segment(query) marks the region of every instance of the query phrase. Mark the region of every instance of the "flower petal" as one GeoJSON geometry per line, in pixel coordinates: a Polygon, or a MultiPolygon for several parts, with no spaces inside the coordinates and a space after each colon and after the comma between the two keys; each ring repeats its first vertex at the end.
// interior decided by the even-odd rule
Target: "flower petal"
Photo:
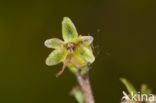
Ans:
{"type": "Polygon", "coordinates": [[[79,42],[80,44],[88,46],[89,45],[92,43],[94,38],[91,36],[79,36],[79,42]]]}
{"type": "Polygon", "coordinates": [[[61,48],[63,46],[64,42],[62,40],[55,38],[51,38],[53,39],[49,39],[45,41],[45,46],[49,48],[55,48],[53,49],[61,48]]]}
{"type": "Polygon", "coordinates": [[[67,55],[67,50],[65,49],[57,49],[55,50],[50,54],[46,60],[46,64],[50,66],[53,65],[55,65],[65,60],[65,59],[67,55]]]}
{"type": "Polygon", "coordinates": [[[89,63],[93,63],[95,59],[95,58],[91,49],[87,47],[79,47],[75,50],[74,54],[77,60],[80,64],[81,65],[87,65],[89,63]]]}
{"type": "Polygon", "coordinates": [[[71,42],[77,38],[78,34],[76,29],[74,25],[70,19],[71,18],[65,17],[64,18],[62,24],[62,29],[63,39],[67,42],[71,42]]]}

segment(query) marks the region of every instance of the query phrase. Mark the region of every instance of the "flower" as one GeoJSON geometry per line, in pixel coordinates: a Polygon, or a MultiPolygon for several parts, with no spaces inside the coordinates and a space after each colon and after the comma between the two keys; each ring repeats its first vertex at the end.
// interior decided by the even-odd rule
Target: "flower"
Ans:
{"type": "Polygon", "coordinates": [[[46,64],[49,66],[55,65],[59,63],[63,62],[64,65],[62,69],[57,75],[58,76],[63,73],[64,69],[68,66],[73,66],[79,69],[81,69],[85,66],[94,62],[95,58],[92,51],[91,44],[93,41],[93,37],[91,36],[84,36],[78,35],[77,31],[74,25],[70,19],[71,18],[65,17],[63,18],[62,27],[62,34],[64,41],[61,40],[56,38],[49,39],[45,41],[45,46],[49,48],[53,48],[54,49],[50,54],[46,60],[46,64]]]}

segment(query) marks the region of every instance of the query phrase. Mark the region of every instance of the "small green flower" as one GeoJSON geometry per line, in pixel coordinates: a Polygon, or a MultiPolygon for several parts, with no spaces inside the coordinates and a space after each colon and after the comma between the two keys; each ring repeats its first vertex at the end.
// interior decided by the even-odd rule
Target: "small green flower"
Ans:
{"type": "Polygon", "coordinates": [[[95,58],[92,51],[91,45],[90,45],[93,41],[93,37],[91,36],[84,36],[78,35],[77,31],[74,25],[71,20],[67,17],[64,17],[62,24],[62,34],[64,41],[61,40],[56,38],[49,39],[45,41],[45,46],[49,47],[47,48],[52,48],[56,50],[52,51],[46,60],[46,64],[49,66],[55,65],[59,63],[63,62],[63,65],[64,63],[62,70],[56,75],[58,76],[63,73],[64,69],[68,66],[73,66],[79,69],[83,69],[81,68],[83,67],[94,62],[95,58]]]}

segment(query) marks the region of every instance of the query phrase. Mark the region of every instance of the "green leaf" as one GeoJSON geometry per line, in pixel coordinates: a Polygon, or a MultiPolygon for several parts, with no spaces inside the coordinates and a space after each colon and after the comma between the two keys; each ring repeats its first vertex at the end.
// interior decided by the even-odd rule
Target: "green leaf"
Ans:
{"type": "Polygon", "coordinates": [[[55,49],[63,47],[64,42],[62,40],[55,38],[51,38],[53,39],[49,39],[45,41],[45,46],[49,48],[54,48],[55,49]]]}
{"type": "Polygon", "coordinates": [[[91,36],[79,36],[79,44],[87,46],[91,44],[92,43],[94,38],[91,36]]]}
{"type": "Polygon", "coordinates": [[[141,87],[141,93],[144,94],[151,94],[151,90],[148,88],[146,84],[143,84],[141,87]]]}
{"type": "Polygon", "coordinates": [[[86,103],[84,101],[84,97],[82,92],[80,88],[76,86],[77,87],[74,87],[71,93],[75,98],[76,99],[78,103],[86,103]]]}
{"type": "Polygon", "coordinates": [[[89,63],[93,63],[95,59],[95,58],[91,49],[87,47],[85,47],[81,46],[83,47],[78,47],[74,52],[74,57],[76,57],[76,59],[80,65],[87,65],[89,63]]]}
{"type": "Polygon", "coordinates": [[[76,29],[74,25],[70,19],[71,18],[65,17],[64,18],[62,24],[62,29],[63,39],[67,42],[71,42],[75,40],[78,36],[78,34],[76,29]]]}
{"type": "Polygon", "coordinates": [[[67,50],[65,49],[57,49],[55,50],[50,54],[46,60],[46,64],[50,66],[55,65],[65,60],[65,59],[67,55],[67,50]]]}
{"type": "Polygon", "coordinates": [[[151,103],[156,103],[156,95],[154,96],[155,100],[151,103]]]}
{"type": "Polygon", "coordinates": [[[125,85],[129,93],[131,94],[132,91],[134,94],[137,94],[137,91],[136,90],[131,83],[124,78],[121,78],[122,83],[125,85]]]}

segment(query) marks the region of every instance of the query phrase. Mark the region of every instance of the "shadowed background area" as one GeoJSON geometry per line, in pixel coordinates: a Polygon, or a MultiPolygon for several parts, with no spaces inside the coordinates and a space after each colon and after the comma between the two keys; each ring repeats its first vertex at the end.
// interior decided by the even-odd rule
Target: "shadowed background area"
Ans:
{"type": "Polygon", "coordinates": [[[25,0],[19,1],[15,0],[11,1],[3,0],[0,3],[0,48],[0,102],[3,103],[76,103],[75,99],[68,95],[73,86],[77,83],[74,75],[67,70],[58,79],[54,76],[61,68],[63,64],[51,67],[45,66],[45,60],[46,58],[52,50],[45,47],[43,42],[47,39],[56,37],[62,39],[61,30],[61,23],[64,16],[70,17],[76,26],[79,33],[83,35],[90,35],[94,36],[94,53],[96,56],[96,60],[92,66],[90,73],[90,78],[95,98],[97,103],[119,103],[122,96],[122,91],[126,89],[120,81],[119,78],[124,77],[131,81],[138,90],[142,83],[147,83],[154,93],[156,93],[156,83],[155,81],[156,65],[156,1],[152,0],[85,0],[69,0],[64,1],[54,0],[25,0]]]}

